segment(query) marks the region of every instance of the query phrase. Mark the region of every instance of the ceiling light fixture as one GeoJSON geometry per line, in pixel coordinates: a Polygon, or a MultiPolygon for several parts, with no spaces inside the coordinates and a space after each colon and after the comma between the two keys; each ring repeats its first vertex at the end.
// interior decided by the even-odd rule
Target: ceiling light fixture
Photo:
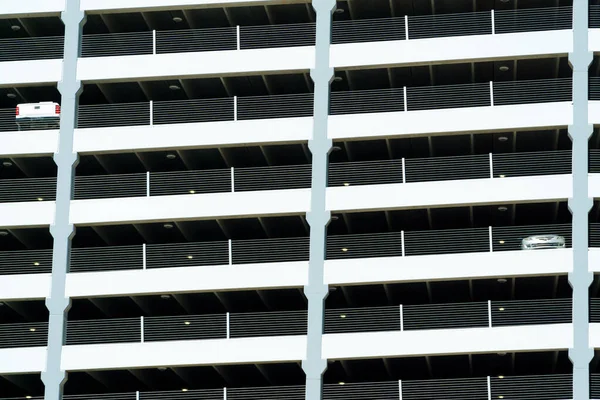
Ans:
{"type": "Polygon", "coordinates": [[[38,262],[34,262],[33,265],[36,266],[40,266],[40,263],[38,262]]]}
{"type": "Polygon", "coordinates": [[[188,259],[193,259],[193,256],[192,255],[188,255],[187,258],[188,259]]]}
{"type": "MultiPolygon", "coordinates": [[[[497,282],[503,284],[507,282],[507,279],[503,278],[499,278],[498,280],[497,278],[497,282]]],[[[501,311],[503,310],[502,308],[501,311]]]]}
{"type": "Polygon", "coordinates": [[[175,17],[172,18],[172,19],[175,23],[179,23],[183,21],[184,20],[180,17],[175,16],[175,17]]]}
{"type": "Polygon", "coordinates": [[[186,392],[189,390],[186,388],[182,388],[181,390],[182,392],[186,392]]]}
{"type": "Polygon", "coordinates": [[[17,97],[16,94],[12,93],[7,93],[6,96],[7,98],[14,99],[17,97]]]}
{"type": "Polygon", "coordinates": [[[346,315],[345,314],[341,314],[340,317],[340,318],[345,319],[346,317],[346,315]]]}
{"type": "Polygon", "coordinates": [[[505,65],[503,65],[499,67],[499,70],[502,72],[507,72],[509,69],[509,67],[505,65]]]}
{"type": "Polygon", "coordinates": [[[2,165],[5,167],[12,167],[13,165],[14,164],[10,161],[6,161],[2,162],[2,165]]]}
{"type": "Polygon", "coordinates": [[[45,200],[41,197],[38,197],[37,200],[38,201],[42,201],[45,200]]]}
{"type": "Polygon", "coordinates": [[[340,14],[344,13],[346,11],[342,8],[336,8],[335,13],[340,14]]]}
{"type": "Polygon", "coordinates": [[[339,220],[339,217],[336,215],[332,215],[331,218],[332,222],[333,221],[339,220]]]}
{"type": "Polygon", "coordinates": [[[169,85],[169,89],[174,91],[182,89],[181,88],[181,87],[177,85],[173,84],[174,85],[169,85]]]}
{"type": "Polygon", "coordinates": [[[498,176],[501,178],[505,178],[507,176],[503,174],[502,174],[498,176]]]}
{"type": "Polygon", "coordinates": [[[8,231],[2,230],[0,232],[0,236],[3,237],[5,237],[9,235],[8,231]]]}
{"type": "Polygon", "coordinates": [[[188,321],[186,321],[185,320],[184,325],[189,325],[192,323],[188,321]]]}
{"type": "Polygon", "coordinates": [[[335,82],[339,82],[343,81],[343,78],[338,76],[334,77],[333,81],[335,82]]]}
{"type": "Polygon", "coordinates": [[[498,352],[497,354],[500,356],[504,356],[508,353],[504,352],[498,352]]]}
{"type": "Polygon", "coordinates": [[[350,186],[350,183],[345,182],[344,184],[343,182],[343,186],[347,187],[350,186]]]}
{"type": "Polygon", "coordinates": [[[162,372],[167,370],[167,368],[165,367],[158,367],[158,370],[162,372]]]}
{"type": "Polygon", "coordinates": [[[498,209],[499,211],[503,212],[507,211],[507,207],[505,206],[499,206],[498,209]]]}
{"type": "Polygon", "coordinates": [[[340,146],[333,146],[331,149],[332,152],[339,151],[341,151],[342,150],[340,146]]]}
{"type": "Polygon", "coordinates": [[[338,382],[339,385],[345,385],[345,382],[338,382]]]}
{"type": "Polygon", "coordinates": [[[22,28],[18,25],[12,25],[11,27],[11,31],[12,30],[16,32],[20,30],[22,28]]]}
{"type": "Polygon", "coordinates": [[[173,224],[167,223],[166,223],[162,226],[166,229],[172,229],[174,227],[173,224]]]}
{"type": "Polygon", "coordinates": [[[172,297],[168,294],[164,294],[160,296],[161,298],[162,299],[166,300],[171,298],[172,297]]]}
{"type": "Polygon", "coordinates": [[[504,142],[508,141],[508,137],[506,136],[499,136],[498,139],[499,141],[504,142]]]}
{"type": "Polygon", "coordinates": [[[347,252],[348,250],[348,248],[342,248],[341,251],[343,252],[347,252]]]}
{"type": "Polygon", "coordinates": [[[190,190],[189,192],[190,194],[194,194],[197,192],[194,190],[190,190]]]}
{"type": "Polygon", "coordinates": [[[36,328],[30,328],[29,331],[31,332],[35,332],[36,330],[36,328]]]}
{"type": "Polygon", "coordinates": [[[502,311],[506,310],[505,309],[504,307],[501,307],[497,310],[502,311]]]}
{"type": "Polygon", "coordinates": [[[172,153],[168,153],[167,155],[166,153],[166,158],[170,160],[176,159],[177,157],[176,155],[172,153]]]}
{"type": "Polygon", "coordinates": [[[504,240],[500,240],[499,243],[500,244],[505,244],[505,241],[504,240]]]}

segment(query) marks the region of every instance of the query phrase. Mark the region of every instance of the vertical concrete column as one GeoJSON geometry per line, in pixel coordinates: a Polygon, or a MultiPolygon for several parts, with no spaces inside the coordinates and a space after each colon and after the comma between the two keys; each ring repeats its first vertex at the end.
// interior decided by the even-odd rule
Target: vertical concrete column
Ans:
{"type": "Polygon", "coordinates": [[[61,114],[58,149],[54,156],[54,160],[57,166],[57,184],[55,218],[54,223],[50,228],[53,239],[52,277],[50,295],[46,300],[46,306],[49,311],[49,324],[46,369],[42,374],[42,380],[45,386],[45,400],[62,400],[63,384],[67,380],[66,372],[61,369],[61,356],[66,334],[66,315],[70,306],[70,300],[65,294],[66,277],[69,269],[71,241],[75,231],[69,219],[74,182],[74,169],[78,160],[77,154],[73,152],[74,129],[76,125],[78,98],[82,87],[76,76],[78,57],[80,53],[81,33],[85,18],[84,14],[80,9],[80,0],[67,0],[61,18],[65,26],[64,56],[62,80],[57,84],[61,95],[61,114]]]}
{"type": "Polygon", "coordinates": [[[326,209],[326,194],[328,158],[332,143],[328,136],[328,121],[330,86],[333,76],[333,70],[329,64],[332,16],[336,4],[335,0],[311,0],[316,13],[316,34],[315,67],[311,72],[311,77],[314,83],[314,119],[313,136],[308,145],[312,155],[311,204],[310,210],[307,214],[307,220],[310,226],[310,248],[308,285],[303,289],[308,301],[307,356],[301,365],[306,375],[306,400],[320,400],[322,396],[322,377],[328,362],[322,358],[322,339],[324,320],[324,302],[328,292],[328,286],[324,284],[324,268],[327,226],[330,220],[330,213],[326,209]]]}
{"type": "Polygon", "coordinates": [[[588,0],[574,0],[573,13],[573,52],[569,54],[569,61],[573,70],[573,123],[569,127],[569,135],[573,144],[572,158],[573,190],[572,198],[568,200],[573,219],[573,271],[568,278],[573,290],[573,346],[569,351],[569,357],[573,364],[573,400],[590,400],[590,387],[589,364],[593,356],[593,350],[589,346],[589,288],[594,276],[588,271],[588,215],[593,202],[588,196],[588,141],[594,128],[588,122],[588,69],[593,57],[588,48],[588,0]]]}

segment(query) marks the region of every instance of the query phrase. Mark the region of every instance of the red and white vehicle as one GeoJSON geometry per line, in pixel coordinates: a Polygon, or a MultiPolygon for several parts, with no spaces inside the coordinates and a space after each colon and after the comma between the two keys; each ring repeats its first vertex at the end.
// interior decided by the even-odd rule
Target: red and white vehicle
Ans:
{"type": "Polygon", "coordinates": [[[40,102],[38,103],[30,103],[18,104],[16,108],[16,123],[19,130],[46,129],[58,129],[60,124],[60,104],[53,102],[40,102]]]}

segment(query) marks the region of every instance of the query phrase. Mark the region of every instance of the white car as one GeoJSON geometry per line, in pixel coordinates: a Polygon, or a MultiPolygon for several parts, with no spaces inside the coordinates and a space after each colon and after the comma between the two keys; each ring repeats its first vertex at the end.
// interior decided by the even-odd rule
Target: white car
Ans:
{"type": "Polygon", "coordinates": [[[53,102],[41,102],[37,103],[32,103],[18,104],[16,108],[16,123],[18,127],[18,130],[47,129],[58,129],[60,124],[60,104],[53,102]]]}
{"type": "Polygon", "coordinates": [[[527,237],[522,240],[521,245],[521,250],[535,250],[539,249],[560,248],[566,248],[565,238],[563,236],[555,235],[549,234],[551,235],[536,235],[527,237]]]}

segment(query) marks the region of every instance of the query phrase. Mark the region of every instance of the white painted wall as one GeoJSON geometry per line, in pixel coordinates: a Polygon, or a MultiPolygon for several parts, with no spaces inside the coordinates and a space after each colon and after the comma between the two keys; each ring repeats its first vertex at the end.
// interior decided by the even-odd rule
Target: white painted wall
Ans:
{"type": "Polygon", "coordinates": [[[57,150],[58,140],[58,130],[46,130],[42,131],[0,132],[0,156],[17,156],[34,155],[39,156],[52,154],[57,150]]]}
{"type": "Polygon", "coordinates": [[[40,84],[46,84],[50,85],[59,81],[62,76],[62,59],[55,60],[18,61],[4,62],[0,62],[0,87],[11,87],[17,85],[40,84]]]}
{"type": "Polygon", "coordinates": [[[328,136],[332,139],[360,139],[390,137],[405,137],[425,135],[437,135],[453,133],[462,134],[472,132],[507,131],[564,127],[572,123],[572,108],[570,103],[564,102],[539,104],[451,109],[419,111],[361,114],[330,116],[328,124],[328,136]]]}
{"type": "Polygon", "coordinates": [[[35,17],[53,15],[57,15],[64,10],[65,0],[21,0],[19,1],[5,0],[0,2],[0,15],[6,18],[35,17]]]}
{"type": "Polygon", "coordinates": [[[307,142],[312,136],[313,117],[302,118],[288,118],[226,122],[211,122],[203,123],[106,128],[75,129],[74,150],[80,153],[89,153],[142,150],[152,150],[174,148],[195,148],[215,146],[224,146],[262,144],[281,144],[293,142],[307,142]]]}
{"type": "MultiPolygon", "coordinates": [[[[70,273],[67,277],[66,292],[69,297],[107,296],[121,296],[166,293],[175,293],[254,289],[287,288],[301,288],[307,283],[308,275],[308,262],[286,262],[282,263],[274,263],[189,267],[166,268],[141,270],[102,272],[70,273]]],[[[2,292],[2,283],[0,279],[0,295],[2,292]]]]}
{"type": "Polygon", "coordinates": [[[488,328],[477,328],[383,332],[342,334],[329,334],[323,336],[322,354],[325,359],[349,359],[429,355],[443,355],[473,353],[482,353],[532,351],[542,351],[566,349],[572,346],[572,324],[554,324],[552,325],[540,325],[488,328]]]}
{"type": "Polygon", "coordinates": [[[134,344],[90,345],[64,346],[62,354],[62,369],[72,371],[91,369],[111,369],[170,366],[181,366],[244,363],[283,362],[301,361],[306,355],[306,336],[285,336],[283,337],[269,337],[234,339],[201,340],[139,343],[134,344]]]}
{"type": "Polygon", "coordinates": [[[267,5],[297,3],[306,3],[308,0],[81,0],[81,10],[85,10],[91,13],[97,13],[109,11],[124,12],[140,11],[142,10],[155,11],[163,9],[183,9],[213,7],[229,7],[246,6],[266,4],[267,5]]]}
{"type": "Polygon", "coordinates": [[[113,199],[87,200],[75,200],[71,202],[70,221],[76,225],[101,224],[114,224],[138,222],[156,222],[161,221],[242,217],[263,215],[268,216],[284,215],[305,213],[309,210],[310,198],[310,189],[297,189],[295,190],[277,190],[233,193],[199,194],[113,199]]]}
{"type": "Polygon", "coordinates": [[[47,298],[50,294],[51,273],[45,273],[43,274],[33,274],[11,275],[0,275],[0,301],[33,300],[47,298]]]}
{"type": "Polygon", "coordinates": [[[600,29],[596,28],[594,29],[589,29],[588,44],[589,51],[596,52],[600,52],[600,29]]]}
{"type": "Polygon", "coordinates": [[[588,176],[588,196],[594,198],[600,198],[600,174],[596,173],[590,173],[588,176]]]}
{"type": "Polygon", "coordinates": [[[289,48],[277,48],[250,50],[205,52],[131,56],[80,58],[78,62],[77,75],[78,79],[84,82],[149,79],[184,78],[238,74],[247,75],[277,72],[306,72],[314,67],[314,47],[293,47],[289,48]]]}
{"type": "MultiPolygon", "coordinates": [[[[387,257],[363,259],[337,260],[326,260],[325,265],[325,283],[332,285],[347,285],[393,283],[444,280],[534,276],[564,274],[572,272],[572,249],[563,250],[530,252],[513,251],[499,252],[452,254],[400,257],[387,257]]],[[[597,254],[600,260],[600,248],[597,254]]]]}
{"type": "Polygon", "coordinates": [[[411,64],[415,65],[442,62],[452,62],[483,61],[503,58],[508,59],[526,57],[533,57],[567,55],[572,49],[572,30],[567,30],[555,31],[518,33],[495,35],[483,35],[426,39],[347,44],[340,44],[331,46],[330,55],[330,66],[335,68],[378,66],[385,66],[401,64],[411,64]]]}
{"type": "Polygon", "coordinates": [[[15,227],[32,227],[47,226],[54,222],[55,201],[35,201],[33,202],[7,203],[0,203],[0,227],[8,228],[15,227]]]}
{"type": "Polygon", "coordinates": [[[403,184],[333,187],[327,188],[327,209],[333,211],[358,211],[409,208],[430,206],[437,207],[502,203],[565,200],[571,196],[571,175],[552,175],[546,176],[463,180],[412,183],[403,184]]]}
{"type": "Polygon", "coordinates": [[[6,374],[31,373],[40,372],[45,369],[46,363],[46,347],[32,347],[28,348],[18,348],[0,349],[0,374],[6,374]]]}

